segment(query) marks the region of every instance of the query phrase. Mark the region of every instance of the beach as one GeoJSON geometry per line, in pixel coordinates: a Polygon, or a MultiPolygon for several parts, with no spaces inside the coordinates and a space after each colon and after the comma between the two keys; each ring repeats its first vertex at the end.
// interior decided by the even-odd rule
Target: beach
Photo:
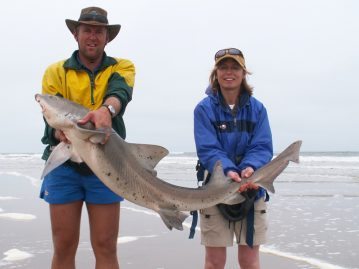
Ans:
{"type": "MultiPolygon", "coordinates": [[[[121,264],[121,268],[136,269],[140,268],[157,269],[203,268],[204,250],[199,242],[200,234],[197,230],[194,239],[188,239],[189,231],[187,227],[182,231],[169,231],[156,214],[148,210],[137,207],[125,201],[122,206],[121,213],[121,234],[118,240],[118,253],[121,264]]],[[[1,234],[2,239],[0,249],[3,256],[0,264],[0,268],[27,268],[31,269],[44,268],[49,268],[51,262],[52,248],[50,225],[47,213],[47,207],[44,203],[37,212],[37,214],[42,212],[42,216],[35,219],[25,219],[27,213],[19,213],[18,219],[0,219],[2,229],[8,235],[1,234]]],[[[82,269],[94,268],[94,258],[89,240],[89,234],[86,209],[84,208],[80,243],[77,256],[77,268],[82,269]]],[[[292,259],[261,253],[262,268],[316,268],[314,267],[305,267],[307,263],[293,261],[292,259]]],[[[235,248],[228,248],[227,268],[237,268],[236,261],[235,248]]],[[[24,209],[17,212],[28,212],[24,209]]]]}
{"type": "MultiPolygon", "coordinates": [[[[359,154],[335,154],[313,153],[302,156],[300,165],[291,164],[275,182],[276,193],[271,196],[269,207],[269,237],[268,244],[263,245],[260,252],[261,268],[265,269],[278,268],[287,268],[358,269],[359,239],[359,154]]],[[[38,198],[41,171],[43,164],[39,154],[0,154],[0,268],[27,268],[31,269],[50,268],[52,252],[52,245],[48,209],[48,205],[38,198]]],[[[155,269],[203,268],[204,248],[200,244],[200,231],[196,230],[195,239],[188,239],[191,216],[186,220],[183,231],[168,230],[158,215],[154,212],[125,201],[121,206],[120,233],[118,240],[118,254],[122,269],[142,268],[155,269]]],[[[157,167],[158,177],[176,185],[195,188],[195,173],[194,168],[196,159],[193,154],[175,154],[164,158],[157,167]]],[[[89,239],[87,212],[85,206],[83,211],[80,242],[77,255],[77,268],[82,269],[94,268],[94,259],[89,239]]],[[[237,268],[236,247],[231,247],[228,251],[226,269],[237,268]]]]}

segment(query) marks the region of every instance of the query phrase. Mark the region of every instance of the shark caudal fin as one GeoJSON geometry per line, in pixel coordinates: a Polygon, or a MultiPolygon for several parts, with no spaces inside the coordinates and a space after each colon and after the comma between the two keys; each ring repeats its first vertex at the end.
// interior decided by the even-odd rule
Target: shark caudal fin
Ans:
{"type": "Polygon", "coordinates": [[[302,141],[296,141],[289,146],[275,158],[269,163],[254,172],[252,176],[247,180],[253,182],[264,188],[271,193],[275,193],[275,191],[273,183],[275,179],[279,176],[288,165],[290,161],[297,163],[299,162],[299,153],[302,141]]]}
{"type": "Polygon", "coordinates": [[[59,166],[64,163],[71,158],[73,153],[72,146],[71,144],[66,144],[68,143],[61,142],[53,149],[50,155],[45,164],[41,177],[42,180],[46,175],[59,166]]]}
{"type": "Polygon", "coordinates": [[[302,141],[300,140],[298,141],[297,141],[292,144],[294,148],[294,154],[292,154],[296,157],[290,161],[293,161],[291,162],[299,163],[300,161],[299,157],[301,145],[302,145],[302,141]]]}
{"type": "Polygon", "coordinates": [[[189,215],[180,211],[176,211],[164,209],[160,209],[158,212],[161,218],[170,231],[173,227],[174,228],[178,230],[183,230],[183,226],[182,224],[183,222],[189,215]]]}
{"type": "Polygon", "coordinates": [[[299,163],[299,155],[302,142],[303,141],[299,140],[295,142],[294,142],[286,148],[283,152],[278,155],[276,159],[283,159],[297,163],[299,163]]]}

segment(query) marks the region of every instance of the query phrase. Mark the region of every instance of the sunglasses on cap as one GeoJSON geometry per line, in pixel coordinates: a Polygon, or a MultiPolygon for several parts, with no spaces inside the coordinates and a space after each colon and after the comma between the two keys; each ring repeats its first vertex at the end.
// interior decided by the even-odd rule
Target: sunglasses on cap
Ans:
{"type": "Polygon", "coordinates": [[[215,56],[215,60],[216,60],[224,56],[225,55],[229,54],[230,55],[238,55],[243,57],[243,53],[238,49],[234,48],[230,48],[228,49],[224,49],[220,50],[217,52],[216,52],[215,56]]]}

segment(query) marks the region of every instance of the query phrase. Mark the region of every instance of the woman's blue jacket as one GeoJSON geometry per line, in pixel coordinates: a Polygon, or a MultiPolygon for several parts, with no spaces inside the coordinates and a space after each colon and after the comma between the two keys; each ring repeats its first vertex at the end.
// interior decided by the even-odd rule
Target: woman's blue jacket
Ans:
{"type": "Polygon", "coordinates": [[[273,155],[272,136],[266,109],[263,104],[245,91],[241,93],[238,106],[232,110],[224,101],[223,97],[220,92],[215,92],[209,87],[207,91],[208,96],[198,103],[194,111],[194,131],[197,154],[202,165],[211,173],[216,162],[220,160],[222,164],[225,174],[230,170],[239,172],[247,167],[252,167],[255,171],[272,160],[273,155]]]}

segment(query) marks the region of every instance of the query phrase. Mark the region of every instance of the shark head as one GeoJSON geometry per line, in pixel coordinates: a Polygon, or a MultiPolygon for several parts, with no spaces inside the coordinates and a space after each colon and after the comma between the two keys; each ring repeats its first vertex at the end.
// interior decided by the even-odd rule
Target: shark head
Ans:
{"type": "Polygon", "coordinates": [[[88,110],[82,106],[61,97],[60,96],[36,94],[35,99],[40,105],[42,109],[42,113],[48,124],[54,128],[58,129],[62,129],[68,127],[73,126],[75,122],[82,118],[87,114],[88,110]]]}

